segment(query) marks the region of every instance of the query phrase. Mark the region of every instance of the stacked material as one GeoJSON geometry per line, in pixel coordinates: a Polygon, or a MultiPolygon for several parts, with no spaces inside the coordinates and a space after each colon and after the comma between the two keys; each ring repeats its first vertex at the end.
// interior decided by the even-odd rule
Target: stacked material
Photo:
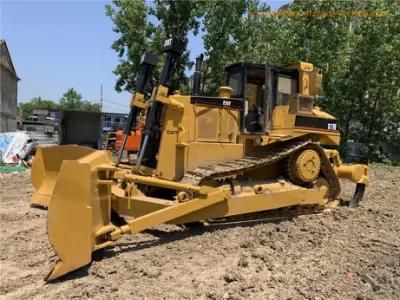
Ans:
{"type": "Polygon", "coordinates": [[[28,132],[19,131],[17,132],[12,132],[0,133],[0,159],[1,163],[8,164],[17,164],[26,159],[29,158],[29,154],[33,152],[36,147],[36,143],[32,137],[28,132]]]}

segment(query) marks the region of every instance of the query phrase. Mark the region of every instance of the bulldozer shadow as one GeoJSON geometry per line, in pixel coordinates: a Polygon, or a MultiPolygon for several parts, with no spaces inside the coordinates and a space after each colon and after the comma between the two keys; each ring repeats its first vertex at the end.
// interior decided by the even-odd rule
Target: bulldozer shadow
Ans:
{"type": "Polygon", "coordinates": [[[260,219],[240,221],[219,221],[205,225],[193,224],[189,227],[178,227],[177,230],[171,231],[154,228],[143,231],[143,233],[153,236],[155,239],[144,241],[120,242],[112,248],[105,248],[92,253],[92,257],[93,261],[100,261],[116,256],[114,255],[133,251],[137,251],[165,245],[189,238],[199,236],[205,234],[236,227],[249,228],[260,224],[264,224],[268,223],[272,224],[276,224],[293,219],[295,217],[287,217],[274,220],[268,219],[260,219]]]}
{"type": "Polygon", "coordinates": [[[48,211],[48,207],[46,206],[44,206],[36,204],[30,204],[30,208],[38,209],[44,211],[48,211]]]}

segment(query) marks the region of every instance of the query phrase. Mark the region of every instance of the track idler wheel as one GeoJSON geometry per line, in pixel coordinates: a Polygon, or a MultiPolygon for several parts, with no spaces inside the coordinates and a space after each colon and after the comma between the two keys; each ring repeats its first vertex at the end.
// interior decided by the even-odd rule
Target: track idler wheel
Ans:
{"type": "Polygon", "coordinates": [[[296,184],[301,185],[310,184],[316,180],[320,172],[321,164],[321,160],[318,153],[312,149],[307,149],[305,150],[299,151],[290,156],[288,162],[288,174],[290,179],[296,184]]]}

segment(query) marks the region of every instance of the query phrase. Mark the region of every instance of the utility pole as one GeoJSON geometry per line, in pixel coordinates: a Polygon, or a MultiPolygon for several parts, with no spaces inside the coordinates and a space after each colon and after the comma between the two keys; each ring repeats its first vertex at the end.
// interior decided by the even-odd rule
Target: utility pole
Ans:
{"type": "Polygon", "coordinates": [[[100,112],[102,112],[103,102],[103,87],[101,83],[100,90],[100,112]]]}

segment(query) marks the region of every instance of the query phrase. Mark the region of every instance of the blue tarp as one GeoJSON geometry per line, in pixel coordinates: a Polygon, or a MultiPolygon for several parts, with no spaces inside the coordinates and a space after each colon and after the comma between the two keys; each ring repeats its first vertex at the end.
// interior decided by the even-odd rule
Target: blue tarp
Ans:
{"type": "Polygon", "coordinates": [[[2,161],[2,159],[3,155],[11,142],[16,132],[7,132],[3,133],[0,133],[0,161],[2,161]]]}

